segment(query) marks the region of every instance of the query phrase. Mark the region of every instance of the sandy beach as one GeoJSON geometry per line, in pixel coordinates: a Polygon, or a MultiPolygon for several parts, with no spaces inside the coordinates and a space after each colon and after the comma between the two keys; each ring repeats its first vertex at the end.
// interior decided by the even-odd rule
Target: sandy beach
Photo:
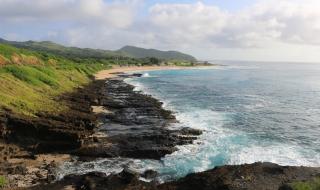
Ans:
{"type": "Polygon", "coordinates": [[[193,67],[175,66],[139,66],[123,67],[115,66],[111,69],[103,70],[95,74],[95,79],[97,80],[101,80],[114,77],[117,75],[113,73],[123,72],[127,72],[142,71],[162,70],[167,70],[182,69],[186,69],[195,68],[199,66],[193,67]]]}

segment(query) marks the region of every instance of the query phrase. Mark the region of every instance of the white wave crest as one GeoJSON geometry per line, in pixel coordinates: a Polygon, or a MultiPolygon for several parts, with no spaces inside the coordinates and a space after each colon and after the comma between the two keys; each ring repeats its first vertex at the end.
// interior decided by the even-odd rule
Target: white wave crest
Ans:
{"type": "MultiPolygon", "coordinates": [[[[251,134],[246,133],[245,130],[234,128],[228,128],[228,125],[233,125],[232,113],[221,112],[214,109],[209,109],[188,105],[188,103],[174,102],[182,96],[180,93],[177,98],[166,98],[165,93],[161,93],[151,84],[142,82],[146,79],[133,78],[135,79],[127,79],[124,81],[136,87],[134,90],[143,93],[152,95],[165,103],[164,107],[175,112],[177,118],[180,123],[170,126],[173,130],[182,127],[188,127],[203,130],[203,134],[192,144],[178,146],[178,151],[166,156],[160,161],[118,158],[112,159],[104,159],[96,161],[77,164],[71,163],[66,163],[63,167],[61,176],[72,173],[95,171],[100,171],[108,174],[120,172],[125,167],[129,167],[137,171],[141,172],[148,169],[156,170],[160,173],[159,180],[162,181],[170,180],[177,177],[182,177],[192,172],[199,172],[210,169],[216,166],[228,164],[237,164],[252,163],[262,161],[272,162],[283,165],[310,166],[320,167],[320,156],[318,152],[311,150],[305,150],[298,145],[287,142],[281,144],[277,141],[271,142],[265,142],[251,134]]],[[[257,95],[248,95],[242,98],[253,104],[243,105],[247,111],[255,111],[273,104],[273,100],[269,100],[257,95]]],[[[240,67],[235,66],[234,69],[259,69],[255,67],[240,67]]],[[[149,73],[144,73],[144,77],[150,77],[149,73]]],[[[231,69],[226,67],[222,69],[231,69]]]]}
{"type": "Polygon", "coordinates": [[[304,154],[304,150],[300,147],[283,144],[275,144],[271,145],[265,146],[260,146],[254,145],[247,147],[243,148],[239,151],[232,153],[229,164],[240,164],[260,162],[269,162],[276,163],[282,165],[298,166],[302,166],[319,167],[320,165],[320,155],[315,152],[311,154],[312,151],[308,151],[308,154],[304,154]]]}
{"type": "Polygon", "coordinates": [[[141,76],[144,77],[150,77],[150,74],[149,73],[145,73],[141,76]]]}

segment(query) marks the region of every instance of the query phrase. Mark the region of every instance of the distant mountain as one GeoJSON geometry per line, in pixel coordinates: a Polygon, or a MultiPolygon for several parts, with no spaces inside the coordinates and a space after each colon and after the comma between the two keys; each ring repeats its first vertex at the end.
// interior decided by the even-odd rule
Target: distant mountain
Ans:
{"type": "Polygon", "coordinates": [[[44,41],[40,42],[32,41],[21,42],[11,41],[5,40],[0,38],[0,43],[8,44],[20,48],[24,48],[29,50],[33,50],[43,52],[50,53],[74,59],[77,58],[88,58],[103,59],[107,59],[111,57],[126,57],[139,58],[154,57],[159,59],[168,60],[178,60],[193,61],[197,61],[193,56],[185,54],[180,52],[174,51],[163,51],[152,49],[147,49],[130,46],[126,46],[118,50],[114,51],[108,50],[94,49],[88,48],[68,47],[49,41],[44,41]]]}
{"type": "Polygon", "coordinates": [[[49,41],[36,42],[36,41],[17,42],[15,41],[8,41],[0,38],[0,43],[8,44],[19,48],[24,48],[29,50],[40,51],[54,54],[70,58],[105,58],[115,56],[122,56],[122,55],[116,52],[106,50],[92,49],[86,48],[68,47],[49,41]]]}
{"type": "Polygon", "coordinates": [[[176,51],[162,51],[154,49],[147,49],[131,46],[126,46],[118,50],[118,52],[128,55],[131,57],[139,58],[150,57],[155,57],[160,59],[173,60],[175,60],[173,59],[179,60],[196,61],[196,57],[195,59],[193,56],[176,51]]]}

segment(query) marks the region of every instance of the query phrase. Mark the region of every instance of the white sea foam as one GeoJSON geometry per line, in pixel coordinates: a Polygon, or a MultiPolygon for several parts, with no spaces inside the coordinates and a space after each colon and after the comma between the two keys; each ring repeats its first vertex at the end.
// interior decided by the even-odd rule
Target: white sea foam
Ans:
{"type": "Polygon", "coordinates": [[[131,78],[128,78],[123,81],[129,84],[134,86],[134,89],[133,90],[137,92],[146,93],[147,90],[145,86],[141,83],[131,78]]]}
{"type": "Polygon", "coordinates": [[[150,77],[149,73],[145,73],[141,76],[144,77],[150,77]]]}
{"type": "MultiPolygon", "coordinates": [[[[161,101],[163,104],[162,106],[167,109],[173,111],[175,111],[171,104],[170,106],[170,102],[169,100],[165,100],[161,95],[162,94],[157,93],[146,85],[139,81],[135,79],[131,79],[125,79],[125,82],[129,84],[135,86],[134,91],[139,92],[143,94],[151,95],[155,98],[161,101]]],[[[149,77],[151,77],[150,74],[149,77]]]]}
{"type": "Polygon", "coordinates": [[[250,66],[236,65],[229,65],[225,67],[228,69],[234,69],[249,70],[253,70],[261,68],[258,66],[250,66]]]}
{"type": "Polygon", "coordinates": [[[247,147],[243,148],[239,151],[231,153],[231,158],[229,164],[239,164],[259,162],[271,162],[276,163],[282,165],[301,166],[320,167],[320,154],[315,153],[311,156],[309,151],[309,156],[303,153],[303,151],[300,147],[283,144],[273,144],[275,145],[263,146],[258,146],[254,145],[247,147]]]}
{"type": "Polygon", "coordinates": [[[149,160],[150,165],[149,166],[145,164],[143,160],[137,159],[122,158],[118,157],[120,158],[107,158],[86,162],[67,162],[62,165],[58,170],[58,178],[60,179],[67,175],[72,174],[83,174],[95,171],[104,173],[108,175],[113,174],[119,173],[125,168],[129,168],[129,169],[138,173],[142,173],[147,170],[156,168],[154,166],[161,164],[157,161],[153,160],[149,160]]]}
{"type": "Polygon", "coordinates": [[[163,165],[159,168],[155,168],[163,174],[160,178],[162,180],[168,180],[173,176],[177,177],[181,177],[191,172],[198,172],[203,171],[212,167],[214,161],[212,160],[216,157],[219,157],[221,150],[220,139],[227,138],[233,135],[232,132],[227,130],[222,127],[225,122],[227,122],[227,118],[225,114],[218,113],[211,110],[198,110],[194,111],[186,112],[183,113],[179,112],[176,114],[178,119],[181,123],[181,125],[203,130],[204,132],[202,136],[192,144],[180,146],[178,146],[178,150],[170,155],[165,156],[162,160],[163,165]],[[166,173],[171,175],[165,175],[166,173]]]}
{"type": "MultiPolygon", "coordinates": [[[[160,172],[159,181],[169,180],[176,177],[181,177],[189,173],[203,171],[219,165],[230,164],[235,164],[252,163],[260,161],[265,161],[277,163],[282,165],[311,166],[320,166],[320,155],[318,152],[300,147],[296,144],[273,142],[264,143],[259,140],[254,138],[240,129],[225,127],[228,125],[233,125],[232,113],[217,111],[213,108],[209,109],[198,107],[193,107],[187,104],[175,104],[173,100],[160,93],[141,80],[150,80],[148,79],[126,79],[126,82],[135,86],[135,91],[140,91],[146,94],[150,94],[164,102],[164,107],[174,111],[176,116],[180,123],[170,126],[173,130],[182,127],[188,127],[203,130],[203,134],[192,144],[178,146],[178,151],[166,156],[160,161],[118,158],[112,159],[104,159],[96,161],[77,164],[71,163],[66,163],[62,169],[61,176],[72,173],[85,173],[91,171],[100,171],[108,174],[120,172],[125,167],[129,167],[139,172],[150,169],[160,172]]],[[[265,97],[258,95],[242,95],[244,100],[250,104],[241,106],[247,111],[252,111],[273,105],[275,100],[270,100],[265,97]]],[[[254,67],[246,67],[237,69],[258,69],[254,67]]],[[[315,111],[311,109],[310,113],[315,111]]]]}

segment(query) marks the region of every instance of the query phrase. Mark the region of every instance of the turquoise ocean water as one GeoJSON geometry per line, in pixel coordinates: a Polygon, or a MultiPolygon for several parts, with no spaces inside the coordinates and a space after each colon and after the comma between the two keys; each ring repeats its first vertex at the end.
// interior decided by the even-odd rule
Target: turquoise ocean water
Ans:
{"type": "Polygon", "coordinates": [[[150,94],[164,102],[164,107],[175,112],[176,117],[181,123],[175,124],[171,128],[188,127],[204,130],[204,132],[194,144],[179,147],[179,151],[167,156],[160,161],[125,159],[104,159],[75,166],[71,164],[66,164],[63,169],[66,173],[83,172],[94,170],[103,171],[109,173],[121,171],[123,165],[128,165],[132,168],[141,171],[148,169],[157,170],[160,174],[159,180],[169,180],[184,176],[189,173],[203,171],[221,165],[251,163],[259,161],[266,161],[286,165],[320,166],[320,64],[302,63],[268,63],[224,62],[224,66],[218,66],[208,69],[169,70],[144,72],[144,77],[126,80],[127,82],[136,86],[135,90],[150,94]]]}

